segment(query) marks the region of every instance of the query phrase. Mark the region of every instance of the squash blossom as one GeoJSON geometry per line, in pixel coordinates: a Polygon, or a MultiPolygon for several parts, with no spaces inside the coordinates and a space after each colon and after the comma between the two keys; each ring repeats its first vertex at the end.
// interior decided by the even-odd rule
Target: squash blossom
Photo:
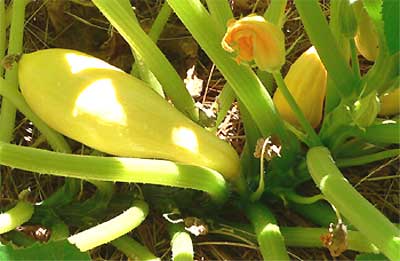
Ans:
{"type": "Polygon", "coordinates": [[[272,71],[279,70],[285,62],[285,57],[284,34],[277,26],[265,20],[262,16],[251,15],[238,20],[232,19],[228,21],[228,28],[221,44],[224,49],[229,52],[236,52],[237,54],[236,60],[239,64],[242,61],[249,62],[254,60],[256,65],[262,70],[271,72],[272,71]]]}
{"type": "MultiPolygon", "coordinates": [[[[320,124],[322,118],[323,106],[326,91],[327,77],[327,73],[323,64],[320,59],[316,50],[314,47],[311,47],[301,55],[291,66],[284,80],[290,92],[307,119],[311,124],[314,129],[320,124]]],[[[276,107],[283,119],[296,126],[300,126],[300,125],[294,113],[279,89],[274,93],[273,101],[276,107]]]]}

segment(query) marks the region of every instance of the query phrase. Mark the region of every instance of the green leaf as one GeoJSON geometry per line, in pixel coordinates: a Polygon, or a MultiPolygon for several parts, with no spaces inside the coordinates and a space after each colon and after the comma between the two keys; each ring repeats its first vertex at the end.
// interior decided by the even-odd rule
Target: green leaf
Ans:
{"type": "Polygon", "coordinates": [[[26,248],[16,249],[8,245],[4,245],[0,244],[0,260],[52,260],[85,260],[89,261],[91,260],[88,252],[80,252],[76,247],[72,245],[66,240],[60,241],[53,241],[49,243],[44,244],[40,243],[35,243],[32,247],[26,248]]]}
{"type": "MultiPolygon", "coordinates": [[[[364,0],[363,3],[366,10],[368,14],[375,23],[380,23],[378,22],[382,21],[382,1],[384,0],[364,0]]],[[[392,11],[396,11],[398,10],[394,10],[392,11]]],[[[388,0],[391,1],[393,0],[388,0]]]]}
{"type": "Polygon", "coordinates": [[[400,28],[400,19],[398,13],[400,9],[400,1],[384,0],[383,3],[383,8],[382,13],[383,11],[384,31],[385,37],[390,55],[394,54],[400,50],[400,34],[399,36],[400,28]]]}

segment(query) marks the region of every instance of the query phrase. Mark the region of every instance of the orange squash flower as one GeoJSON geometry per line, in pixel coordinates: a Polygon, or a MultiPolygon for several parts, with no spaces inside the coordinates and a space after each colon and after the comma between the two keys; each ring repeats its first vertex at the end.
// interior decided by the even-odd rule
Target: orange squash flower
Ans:
{"type": "Polygon", "coordinates": [[[254,60],[256,65],[262,70],[272,72],[280,69],[285,62],[285,57],[284,34],[277,26],[265,20],[262,16],[251,15],[238,20],[232,19],[227,24],[228,28],[221,44],[224,49],[229,52],[236,52],[237,54],[236,60],[239,64],[242,60],[248,62],[254,60]]]}

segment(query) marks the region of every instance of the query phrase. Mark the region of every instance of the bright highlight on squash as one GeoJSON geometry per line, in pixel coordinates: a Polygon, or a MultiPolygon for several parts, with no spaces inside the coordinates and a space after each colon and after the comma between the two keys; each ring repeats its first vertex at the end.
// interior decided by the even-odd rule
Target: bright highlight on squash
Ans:
{"type": "Polygon", "coordinates": [[[22,93],[29,105],[36,114],[51,127],[59,132],[88,146],[113,155],[129,157],[165,159],[183,163],[211,168],[221,173],[226,179],[235,179],[239,174],[239,158],[235,150],[229,145],[187,118],[140,80],[99,59],[73,50],[57,49],[49,49],[23,55],[19,64],[19,80],[22,93]]]}

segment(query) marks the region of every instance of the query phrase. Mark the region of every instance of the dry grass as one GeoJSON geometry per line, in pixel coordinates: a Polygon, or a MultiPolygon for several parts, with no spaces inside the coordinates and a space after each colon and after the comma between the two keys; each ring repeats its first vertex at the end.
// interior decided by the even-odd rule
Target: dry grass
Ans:
{"type": "MultiPolygon", "coordinates": [[[[98,56],[128,71],[132,63],[132,59],[128,45],[117,35],[110,37],[108,23],[95,8],[85,7],[58,0],[46,8],[43,1],[35,1],[28,6],[24,46],[26,52],[53,47],[62,47],[79,50],[98,56]]],[[[198,77],[204,80],[208,85],[197,100],[209,107],[223,87],[224,81],[221,75],[174,16],[158,43],[183,78],[187,69],[196,64],[198,77]]],[[[361,167],[348,169],[346,173],[349,180],[357,189],[392,221],[398,222],[400,217],[399,194],[399,158],[394,160],[382,162],[361,167]]],[[[14,201],[20,191],[28,187],[32,189],[31,201],[39,202],[48,197],[63,184],[63,179],[49,176],[29,173],[1,166],[2,184],[0,205],[5,206],[14,201]]],[[[199,260],[260,260],[261,256],[254,242],[223,241],[211,232],[208,236],[194,238],[195,258],[199,260]]],[[[147,220],[131,234],[149,248],[152,252],[166,260],[170,258],[169,238],[164,220],[155,212],[151,212],[147,220]]],[[[295,45],[287,57],[289,61],[283,71],[310,45],[293,5],[289,5],[287,12],[288,19],[284,28],[287,38],[287,47],[295,45]]],[[[244,141],[244,132],[237,107],[234,103],[228,116],[220,127],[219,134],[229,140],[237,150],[241,151],[244,141]]],[[[40,140],[39,132],[19,113],[15,133],[15,143],[27,146],[47,148],[47,144],[40,140]]],[[[158,0],[148,1],[147,0],[134,1],[139,19],[146,29],[156,16],[162,1],[158,0]]],[[[271,206],[281,225],[312,226],[310,222],[279,204],[271,206]]],[[[327,250],[290,248],[290,255],[292,260],[328,260],[332,259],[327,250]]],[[[111,246],[106,245],[90,252],[93,260],[126,260],[125,256],[111,246]]],[[[236,14],[247,14],[253,9],[253,5],[235,8],[236,14]]],[[[345,260],[354,259],[354,253],[349,251],[336,259],[345,260]]],[[[76,154],[83,150],[81,145],[71,141],[76,154]]],[[[371,65],[363,60],[361,69],[365,70],[371,65]]],[[[119,185],[119,190],[131,189],[131,185],[119,185]]],[[[260,1],[259,13],[263,10],[263,1],[260,1]]],[[[323,2],[324,10],[328,10],[327,3],[323,2]]]]}

